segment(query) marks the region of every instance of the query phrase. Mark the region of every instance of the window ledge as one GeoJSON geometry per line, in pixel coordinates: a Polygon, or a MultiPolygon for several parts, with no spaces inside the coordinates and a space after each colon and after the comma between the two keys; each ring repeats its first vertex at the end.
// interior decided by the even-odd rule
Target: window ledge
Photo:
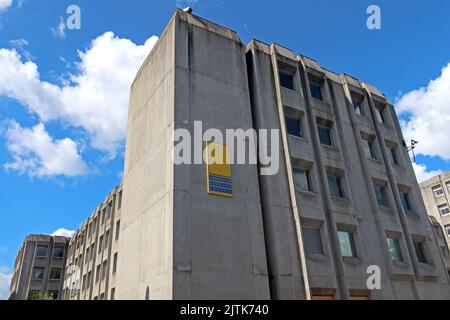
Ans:
{"type": "Polygon", "coordinates": [[[393,209],[389,207],[383,206],[378,205],[379,210],[380,210],[387,213],[392,214],[393,214],[393,209]]]}
{"type": "Polygon", "coordinates": [[[294,135],[290,134],[288,134],[288,137],[293,139],[298,140],[302,142],[306,142],[307,140],[304,138],[306,137],[294,135]]]}
{"type": "Polygon", "coordinates": [[[329,150],[338,152],[340,150],[335,146],[331,146],[323,144],[320,144],[320,146],[324,148],[329,150]]]}
{"type": "Polygon", "coordinates": [[[382,161],[379,160],[375,158],[371,158],[367,157],[365,158],[370,161],[381,165],[382,163],[383,165],[382,161]]]}
{"type": "Polygon", "coordinates": [[[313,197],[317,197],[317,193],[313,192],[314,191],[309,191],[296,189],[296,192],[300,193],[302,195],[313,197]]]}
{"type": "Polygon", "coordinates": [[[353,266],[359,266],[363,264],[363,262],[360,258],[356,257],[343,257],[343,262],[353,266]]]}
{"type": "Polygon", "coordinates": [[[392,262],[392,265],[395,267],[406,269],[410,267],[407,263],[403,262],[392,262]]]}
{"type": "Polygon", "coordinates": [[[349,199],[335,196],[330,196],[331,200],[337,202],[341,202],[343,204],[350,205],[350,201],[349,199]]]}
{"type": "Polygon", "coordinates": [[[328,262],[330,261],[329,257],[323,254],[313,253],[306,253],[306,258],[309,260],[317,262],[328,262]]]}

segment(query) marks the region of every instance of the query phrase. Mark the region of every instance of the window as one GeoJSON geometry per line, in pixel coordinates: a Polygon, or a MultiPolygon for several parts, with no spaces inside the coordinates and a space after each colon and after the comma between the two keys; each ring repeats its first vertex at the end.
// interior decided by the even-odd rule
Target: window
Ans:
{"type": "Polygon", "coordinates": [[[391,157],[392,164],[397,166],[399,165],[399,161],[397,155],[396,148],[392,147],[394,148],[389,148],[391,157]]]}
{"type": "Polygon", "coordinates": [[[447,247],[445,245],[441,245],[440,247],[442,254],[443,255],[445,259],[449,259],[450,257],[447,247]]]}
{"type": "Polygon", "coordinates": [[[353,107],[356,114],[361,116],[364,115],[363,102],[363,100],[361,99],[353,98],[352,101],[353,107]]]}
{"type": "Polygon", "coordinates": [[[293,77],[292,75],[282,71],[280,71],[279,74],[280,81],[280,85],[285,88],[292,90],[294,90],[294,84],[293,77]]]}
{"type": "Polygon", "coordinates": [[[40,267],[34,267],[32,271],[32,280],[43,280],[45,269],[46,268],[40,267]]]}
{"type": "Polygon", "coordinates": [[[387,241],[389,253],[390,257],[393,262],[403,262],[403,259],[398,238],[387,237],[387,241]]]}
{"type": "Polygon", "coordinates": [[[102,226],[105,220],[106,210],[106,208],[104,208],[101,213],[101,222],[102,226]]]}
{"type": "Polygon", "coordinates": [[[110,235],[110,231],[108,230],[107,232],[106,230],[104,242],[105,249],[108,247],[110,235]]]}
{"type": "Polygon", "coordinates": [[[97,283],[100,279],[101,267],[100,263],[98,266],[97,264],[96,273],[96,281],[97,283]]]}
{"type": "Polygon", "coordinates": [[[122,205],[122,189],[119,193],[118,202],[118,209],[121,209],[122,205]]]}
{"type": "Polygon", "coordinates": [[[318,124],[317,126],[318,128],[319,140],[322,145],[333,146],[333,142],[332,138],[331,127],[318,124]]]}
{"type": "Polygon", "coordinates": [[[357,257],[357,254],[354,240],[353,233],[344,231],[338,231],[338,234],[340,246],[343,258],[344,257],[348,257],[353,258],[357,257]]]}
{"type": "Polygon", "coordinates": [[[443,189],[441,185],[440,185],[433,187],[432,190],[436,198],[439,197],[443,196],[444,194],[444,193],[443,189]]]}
{"type": "Polygon", "coordinates": [[[53,258],[55,258],[59,259],[64,258],[64,254],[65,248],[63,247],[55,246],[53,252],[53,258]]]}
{"type": "Polygon", "coordinates": [[[415,240],[414,243],[414,247],[418,261],[421,263],[428,264],[429,262],[425,252],[424,241],[419,241],[415,240]]]}
{"type": "Polygon", "coordinates": [[[48,253],[48,246],[42,246],[38,245],[36,249],[36,257],[41,258],[46,258],[48,253]]]}
{"type": "Polygon", "coordinates": [[[407,212],[411,212],[412,211],[412,207],[409,194],[408,192],[400,192],[400,195],[403,209],[407,212]]]}
{"type": "Polygon", "coordinates": [[[285,119],[287,132],[290,136],[291,135],[299,137],[303,137],[303,132],[301,123],[301,119],[296,119],[286,116],[285,119]]]}
{"type": "Polygon", "coordinates": [[[118,240],[119,239],[120,231],[120,221],[117,221],[116,224],[116,233],[115,240],[118,240]]]}
{"type": "Polygon", "coordinates": [[[87,287],[87,281],[86,283],[87,279],[87,276],[85,275],[83,276],[82,285],[82,290],[86,290],[87,289],[86,285],[87,287]]]}
{"type": "Polygon", "coordinates": [[[89,246],[86,250],[85,260],[85,264],[87,264],[89,260],[90,256],[90,252],[91,248],[89,246]]]}
{"type": "Polygon", "coordinates": [[[315,82],[309,81],[309,84],[312,98],[322,101],[323,101],[322,86],[321,84],[315,82]]]}
{"type": "Polygon", "coordinates": [[[374,185],[375,192],[377,203],[380,206],[385,207],[389,207],[389,203],[387,197],[386,191],[386,187],[377,185],[374,185]]]}
{"type": "Polygon", "coordinates": [[[99,240],[98,251],[99,254],[103,248],[103,235],[102,235],[99,240]]]}
{"type": "Polygon", "coordinates": [[[445,205],[442,205],[438,207],[439,211],[442,216],[448,215],[450,212],[449,206],[447,204],[443,204],[445,205]]]}
{"type": "Polygon", "coordinates": [[[341,177],[330,175],[328,175],[327,178],[328,178],[328,182],[330,194],[333,198],[334,197],[344,198],[344,193],[343,191],[341,177]]]}
{"type": "Polygon", "coordinates": [[[446,186],[448,191],[450,192],[450,182],[446,182],[446,186]]]}
{"type": "Polygon", "coordinates": [[[100,295],[100,300],[104,300],[105,296],[105,294],[103,293],[101,294],[100,295]]]}
{"type": "Polygon", "coordinates": [[[60,280],[61,278],[62,270],[58,268],[52,268],[50,274],[50,280],[60,280]]]}
{"type": "Polygon", "coordinates": [[[324,253],[320,229],[308,228],[303,228],[303,236],[306,249],[306,252],[312,254],[324,254],[324,253]]]}
{"type": "Polygon", "coordinates": [[[91,281],[92,277],[92,273],[90,270],[87,275],[87,288],[91,287],[90,286],[91,281]]]}
{"type": "Polygon", "coordinates": [[[372,140],[362,139],[363,143],[363,147],[365,156],[370,159],[376,159],[376,155],[375,151],[374,140],[372,140]]]}
{"type": "Polygon", "coordinates": [[[113,259],[113,274],[115,274],[117,270],[117,263],[118,257],[118,253],[115,253],[113,259]]]}
{"type": "Polygon", "coordinates": [[[297,167],[293,167],[293,173],[294,183],[296,190],[303,191],[312,191],[310,177],[309,170],[297,167]]]}
{"type": "Polygon", "coordinates": [[[110,300],[115,300],[115,288],[113,288],[111,289],[110,300]]]}
{"type": "Polygon", "coordinates": [[[379,123],[386,124],[386,119],[384,111],[384,107],[376,107],[376,114],[377,120],[379,123]]]}
{"type": "Polygon", "coordinates": [[[102,278],[102,280],[104,280],[106,276],[107,272],[107,268],[108,262],[107,260],[103,262],[102,278]]]}
{"type": "Polygon", "coordinates": [[[450,225],[447,225],[443,228],[445,228],[447,236],[450,236],[450,225]]]}

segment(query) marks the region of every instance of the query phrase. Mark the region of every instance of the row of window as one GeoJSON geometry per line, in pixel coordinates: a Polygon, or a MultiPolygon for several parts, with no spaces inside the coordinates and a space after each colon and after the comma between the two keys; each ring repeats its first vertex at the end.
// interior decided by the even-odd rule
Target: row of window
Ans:
{"type": "MultiPolygon", "coordinates": [[[[310,169],[294,166],[293,171],[294,185],[296,190],[301,191],[313,192],[314,191],[311,180],[311,176],[310,169]]],[[[342,176],[331,175],[327,175],[328,185],[330,194],[332,197],[343,198],[345,197],[342,181],[342,176]]],[[[375,183],[373,185],[377,202],[377,204],[381,207],[389,208],[390,206],[388,198],[386,189],[386,185],[382,185],[375,183]]],[[[408,213],[413,211],[413,207],[410,198],[409,192],[401,191],[400,196],[402,204],[404,211],[408,213]]]]}
{"type": "MultiPolygon", "coordinates": [[[[35,254],[36,258],[47,258],[49,250],[49,249],[48,245],[37,245],[35,254]]],[[[57,259],[61,259],[64,258],[65,251],[65,247],[61,246],[55,246],[53,249],[52,257],[57,259]]]]}
{"type": "MultiPolygon", "coordinates": [[[[45,267],[33,267],[31,277],[33,281],[41,281],[44,279],[44,275],[46,270],[45,267]]],[[[62,273],[62,269],[60,268],[52,268],[50,271],[49,280],[52,281],[60,280],[61,278],[62,273]]]]}
{"type": "MultiPolygon", "coordinates": [[[[331,122],[325,121],[318,121],[317,126],[318,134],[321,145],[332,147],[336,146],[334,142],[332,130],[333,126],[331,122]]],[[[304,134],[303,130],[302,119],[289,116],[285,116],[286,129],[288,134],[294,136],[301,138],[304,138],[304,134]]],[[[369,136],[362,139],[362,143],[364,152],[366,157],[370,159],[377,159],[376,149],[375,144],[375,136],[369,136]]],[[[399,159],[397,153],[397,148],[390,145],[385,145],[389,149],[389,153],[391,157],[391,163],[396,166],[400,166],[399,159]]]]}
{"type": "MultiPolygon", "coordinates": [[[[443,186],[440,184],[433,187],[432,186],[432,191],[435,197],[438,198],[443,197],[444,195],[444,193],[443,186]]],[[[446,187],[450,193],[450,181],[448,181],[444,184],[446,184],[446,187]]]]}
{"type": "MultiPolygon", "coordinates": [[[[310,93],[312,98],[319,101],[325,101],[324,88],[324,81],[320,78],[310,74],[309,73],[308,77],[310,93]]],[[[364,103],[364,96],[357,94],[352,94],[352,102],[355,114],[362,116],[367,116],[368,112],[365,110],[364,103]]],[[[284,88],[295,91],[294,80],[293,74],[280,70],[279,74],[280,84],[284,88]]],[[[386,109],[385,105],[380,103],[376,103],[375,109],[376,109],[375,117],[378,122],[384,124],[388,124],[387,117],[385,113],[386,109]]]]}
{"type": "MultiPolygon", "coordinates": [[[[95,300],[105,300],[106,296],[106,295],[107,294],[104,293],[100,294],[100,296],[96,296],[92,299],[95,300]]],[[[112,288],[111,291],[110,296],[110,300],[115,300],[115,288],[112,288]]]]}
{"type": "MultiPolygon", "coordinates": [[[[321,229],[317,228],[302,228],[306,252],[309,254],[316,254],[323,255],[325,254],[323,244],[322,242],[321,229]]],[[[342,256],[345,258],[358,258],[358,250],[355,241],[354,230],[353,232],[345,230],[338,230],[339,244],[342,256]]],[[[386,238],[390,259],[391,257],[392,262],[399,263],[404,262],[404,256],[403,256],[400,244],[400,237],[386,236],[386,238]]],[[[416,255],[419,262],[425,264],[429,264],[430,262],[426,253],[425,244],[425,240],[413,240],[416,255]]]]}

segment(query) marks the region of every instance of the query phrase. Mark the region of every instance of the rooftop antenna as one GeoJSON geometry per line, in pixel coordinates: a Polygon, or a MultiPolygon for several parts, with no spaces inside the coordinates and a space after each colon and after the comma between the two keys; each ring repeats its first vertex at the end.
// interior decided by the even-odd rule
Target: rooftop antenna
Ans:
{"type": "Polygon", "coordinates": [[[192,14],[193,10],[192,7],[187,7],[181,10],[183,10],[183,11],[189,14],[192,14]]]}
{"type": "Polygon", "coordinates": [[[414,149],[415,151],[416,146],[419,142],[420,141],[412,140],[411,139],[411,143],[409,147],[406,143],[406,141],[403,142],[403,144],[406,148],[409,155],[410,151],[412,154],[412,158],[411,162],[414,163],[416,163],[416,157],[414,149]]]}

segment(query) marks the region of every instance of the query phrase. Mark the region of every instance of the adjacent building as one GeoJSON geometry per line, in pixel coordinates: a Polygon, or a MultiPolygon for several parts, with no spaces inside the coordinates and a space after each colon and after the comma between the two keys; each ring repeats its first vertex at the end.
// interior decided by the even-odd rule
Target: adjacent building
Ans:
{"type": "Polygon", "coordinates": [[[10,300],[22,300],[33,299],[35,296],[47,294],[56,300],[61,298],[61,294],[63,287],[65,264],[69,239],[64,237],[44,235],[28,235],[25,239],[19,251],[15,261],[14,269],[10,287],[10,300]]]}
{"type": "Polygon", "coordinates": [[[68,254],[66,266],[66,275],[64,283],[63,299],[68,300],[114,300],[116,295],[117,275],[117,264],[119,255],[118,244],[120,237],[120,225],[122,201],[122,186],[118,186],[108,195],[104,201],[84,223],[78,231],[72,237],[68,245],[68,254]]]}
{"type": "Polygon", "coordinates": [[[447,263],[448,270],[450,270],[450,254],[449,254],[450,238],[450,172],[449,172],[433,177],[421,183],[420,187],[427,211],[438,235],[439,234],[441,251],[444,258],[447,263]]]}
{"type": "Polygon", "coordinates": [[[406,148],[394,107],[378,89],[349,75],[335,73],[323,67],[316,61],[277,44],[266,44],[255,39],[245,46],[234,31],[182,11],[177,11],[138,73],[131,89],[126,149],[117,284],[116,291],[120,299],[450,299],[449,279],[439,244],[428,217],[406,148]],[[276,175],[261,176],[262,165],[231,165],[225,176],[216,178],[206,164],[173,164],[173,137],[179,128],[189,132],[195,141],[195,129],[200,120],[204,130],[217,129],[224,134],[226,129],[278,129],[281,133],[279,140],[280,168],[276,175]],[[367,285],[368,273],[375,266],[381,270],[381,290],[370,290],[367,285]],[[211,192],[211,185],[218,186],[220,181],[220,192],[211,192]]]}

